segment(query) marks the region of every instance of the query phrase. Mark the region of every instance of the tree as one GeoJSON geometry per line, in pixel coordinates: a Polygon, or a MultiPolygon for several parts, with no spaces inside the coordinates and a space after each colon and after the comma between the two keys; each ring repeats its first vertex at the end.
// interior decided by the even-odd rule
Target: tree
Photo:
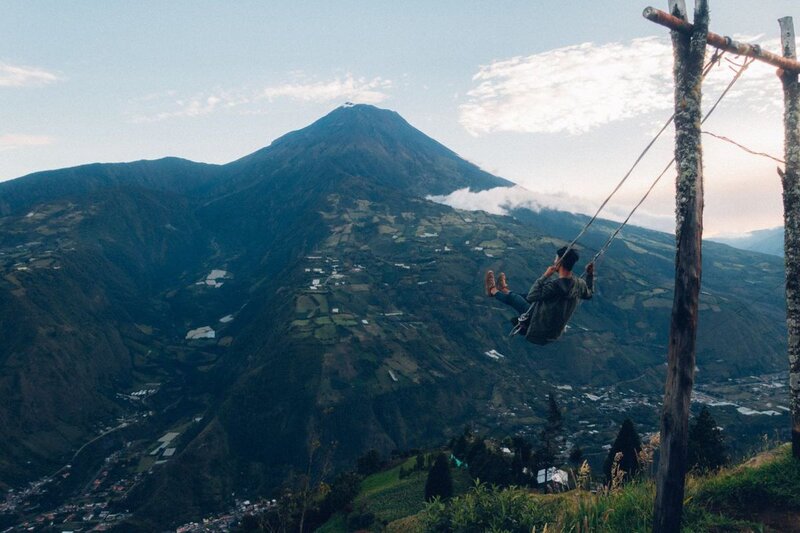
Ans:
{"type": "Polygon", "coordinates": [[[611,482],[611,471],[615,456],[618,452],[622,452],[622,458],[619,464],[620,468],[625,472],[625,479],[630,479],[635,476],[639,469],[638,456],[641,446],[641,441],[632,421],[629,419],[625,419],[611,448],[604,463],[604,472],[607,482],[611,482]]]}
{"type": "Polygon", "coordinates": [[[372,474],[378,472],[383,465],[383,462],[378,451],[373,449],[368,452],[357,460],[357,473],[363,476],[367,476],[372,474]]]}
{"type": "Polygon", "coordinates": [[[362,477],[352,471],[348,471],[340,474],[334,479],[326,496],[321,506],[321,511],[326,517],[331,515],[338,511],[346,510],[350,505],[358,494],[362,477]]]}
{"type": "Polygon", "coordinates": [[[438,454],[432,467],[429,472],[425,486],[425,500],[428,501],[438,496],[443,499],[453,496],[453,486],[448,458],[442,453],[438,454]]]}
{"type": "MultiPolygon", "coordinates": [[[[535,453],[535,462],[537,470],[542,468],[547,469],[553,466],[560,461],[559,452],[559,444],[562,438],[563,424],[563,418],[555,397],[551,391],[548,396],[548,410],[547,421],[540,435],[540,446],[535,453]]],[[[545,479],[545,483],[549,480],[545,479]]]]}
{"type": "Polygon", "coordinates": [[[512,469],[513,483],[521,486],[531,484],[532,481],[530,475],[525,473],[525,469],[532,469],[533,446],[527,439],[520,437],[513,437],[512,444],[514,452],[514,456],[512,462],[512,469]]]}
{"type": "Polygon", "coordinates": [[[552,392],[548,394],[548,415],[546,429],[556,437],[559,437],[563,429],[563,419],[560,408],[557,403],[555,396],[552,392]]]}
{"type": "Polygon", "coordinates": [[[577,445],[575,445],[570,452],[569,457],[569,462],[576,467],[582,465],[584,458],[582,449],[577,445]]]}
{"type": "Polygon", "coordinates": [[[707,408],[703,407],[698,416],[694,419],[694,423],[690,428],[689,433],[687,462],[690,468],[704,472],[716,470],[728,464],[729,460],[727,449],[722,433],[707,408]]]}

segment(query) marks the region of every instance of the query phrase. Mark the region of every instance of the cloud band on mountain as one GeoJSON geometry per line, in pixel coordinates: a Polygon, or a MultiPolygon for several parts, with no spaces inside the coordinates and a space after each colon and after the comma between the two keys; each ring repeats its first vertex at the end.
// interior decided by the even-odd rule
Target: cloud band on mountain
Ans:
{"type": "MultiPolygon", "coordinates": [[[[562,193],[542,193],[534,192],[520,186],[498,187],[481,191],[473,192],[466,188],[457,190],[447,195],[427,196],[426,199],[458,209],[473,211],[482,211],[497,215],[507,215],[516,209],[527,209],[538,212],[544,209],[558,210],[578,214],[593,214],[599,206],[586,199],[562,193]]],[[[643,210],[638,212],[632,219],[632,224],[672,233],[675,228],[674,215],[664,215],[649,213],[643,210]]],[[[632,206],[616,205],[612,203],[607,206],[600,217],[621,222],[628,214],[632,206]]]]}

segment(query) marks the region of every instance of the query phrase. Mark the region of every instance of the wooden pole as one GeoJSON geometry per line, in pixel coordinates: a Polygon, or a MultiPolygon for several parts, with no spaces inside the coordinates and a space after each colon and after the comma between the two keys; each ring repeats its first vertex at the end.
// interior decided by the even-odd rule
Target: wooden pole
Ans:
{"type": "MultiPolygon", "coordinates": [[[[800,72],[800,64],[794,56],[790,58],[764,50],[758,45],[754,45],[737,41],[708,31],[707,36],[708,44],[715,47],[738,55],[752,57],[782,69],[800,72]]],[[[689,35],[693,32],[693,25],[684,18],[648,6],[643,12],[643,16],[651,21],[676,31],[689,35]]]]}
{"type": "MultiPolygon", "coordinates": [[[[690,35],[680,31],[672,31],[674,57],[675,103],[675,156],[677,169],[676,186],[676,259],[674,297],[671,318],[667,376],[661,420],[661,453],[658,471],[653,529],[654,533],[676,533],[680,531],[687,463],[688,419],[695,365],[695,347],[701,274],[703,190],[701,127],[702,72],[707,42],[709,13],[707,0],[697,0],[695,5],[694,24],[690,35]]],[[[673,8],[673,16],[678,16],[681,10],[673,8]]]]}
{"type": "MultiPolygon", "coordinates": [[[[794,457],[800,459],[800,85],[797,72],[779,71],[784,93],[785,163],[785,171],[778,170],[782,180],[783,191],[785,239],[785,292],[787,307],[787,317],[790,400],[792,423],[792,452],[794,457]]],[[[783,54],[792,60],[796,57],[794,28],[791,17],[779,19],[781,33],[783,54]]]]}

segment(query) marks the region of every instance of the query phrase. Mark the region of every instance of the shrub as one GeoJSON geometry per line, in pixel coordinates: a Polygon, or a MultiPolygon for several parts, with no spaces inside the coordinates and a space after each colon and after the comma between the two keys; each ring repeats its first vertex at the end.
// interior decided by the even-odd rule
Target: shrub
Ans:
{"type": "Polygon", "coordinates": [[[462,533],[482,531],[488,531],[516,533],[529,533],[535,528],[542,528],[549,523],[553,523],[557,515],[557,503],[553,501],[546,503],[540,499],[536,499],[527,491],[514,487],[502,489],[477,482],[472,490],[466,494],[444,502],[437,498],[427,504],[421,520],[426,531],[462,533]]]}

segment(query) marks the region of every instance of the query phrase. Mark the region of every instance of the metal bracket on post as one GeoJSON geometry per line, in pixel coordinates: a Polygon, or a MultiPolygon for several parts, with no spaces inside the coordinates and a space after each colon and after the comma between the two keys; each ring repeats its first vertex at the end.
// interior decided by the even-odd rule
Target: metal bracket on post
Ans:
{"type": "Polygon", "coordinates": [[[669,13],[677,17],[687,20],[688,18],[685,0],[668,0],[669,8],[669,13]]]}

